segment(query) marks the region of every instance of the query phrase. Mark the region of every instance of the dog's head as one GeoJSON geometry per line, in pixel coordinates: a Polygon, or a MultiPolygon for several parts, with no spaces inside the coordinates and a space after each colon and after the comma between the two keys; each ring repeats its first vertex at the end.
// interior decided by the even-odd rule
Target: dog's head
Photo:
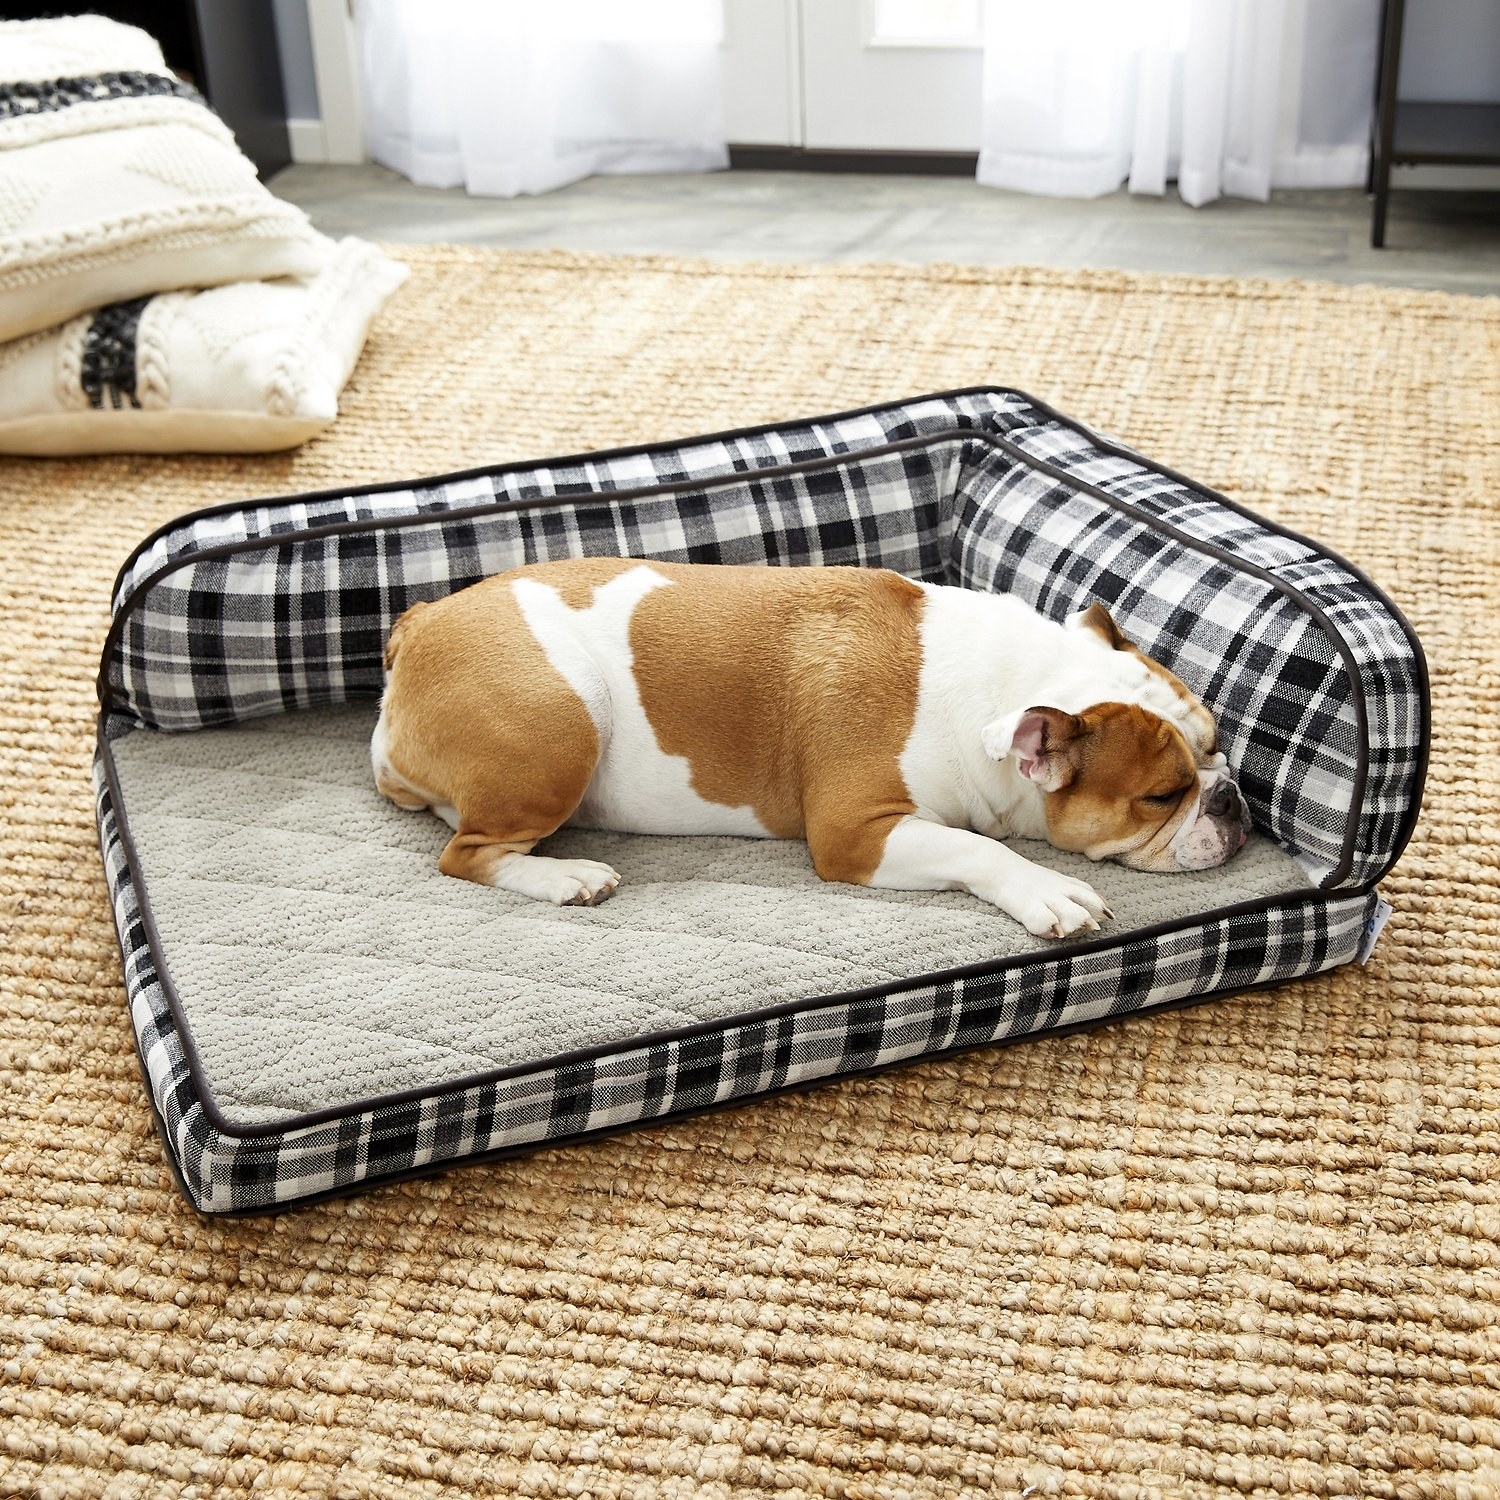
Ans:
{"type": "Polygon", "coordinates": [[[1206,869],[1223,863],[1244,845],[1250,825],[1249,812],[1219,750],[1213,716],[1168,669],[1144,656],[1123,636],[1103,606],[1097,604],[1068,622],[1073,628],[1093,635],[1114,657],[1120,701],[1110,698],[1074,712],[1039,704],[995,720],[983,732],[984,748],[997,761],[1012,756],[1020,776],[1043,791],[1048,839],[1055,846],[1097,859],[1114,858],[1133,868],[1156,871],[1206,869]]]}

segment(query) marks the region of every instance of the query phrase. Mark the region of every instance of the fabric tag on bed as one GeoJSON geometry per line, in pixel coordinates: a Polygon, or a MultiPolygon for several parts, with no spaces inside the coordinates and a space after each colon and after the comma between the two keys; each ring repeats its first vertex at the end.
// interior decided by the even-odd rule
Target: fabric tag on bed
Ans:
{"type": "Polygon", "coordinates": [[[1382,898],[1377,898],[1377,904],[1367,923],[1358,955],[1358,961],[1361,966],[1366,965],[1371,957],[1381,934],[1393,911],[1393,906],[1382,898]]]}

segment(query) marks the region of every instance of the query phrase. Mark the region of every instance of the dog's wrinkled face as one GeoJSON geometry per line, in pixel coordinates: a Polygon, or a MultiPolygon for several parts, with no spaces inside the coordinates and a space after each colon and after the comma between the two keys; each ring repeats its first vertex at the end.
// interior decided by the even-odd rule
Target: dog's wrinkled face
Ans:
{"type": "Polygon", "coordinates": [[[1205,754],[1200,762],[1180,729],[1137,704],[1104,703],[1073,716],[1043,705],[1027,710],[1019,720],[1011,744],[1022,775],[1046,791],[1045,807],[1049,842],[1058,848],[1083,853],[1093,859],[1114,858],[1133,868],[1157,871],[1205,869],[1222,863],[1243,846],[1249,829],[1248,812],[1220,754],[1205,754]]]}
{"type": "Polygon", "coordinates": [[[1074,623],[1099,635],[1112,650],[1129,651],[1151,673],[1157,702],[1171,717],[1138,703],[1102,702],[1075,714],[1039,704],[987,727],[984,746],[996,759],[1014,755],[1019,773],[1047,794],[1044,801],[1049,842],[1097,860],[1111,857],[1133,868],[1156,871],[1199,870],[1222,864],[1244,845],[1250,826],[1249,812],[1218,749],[1215,726],[1206,708],[1167,670],[1139,653],[1120,634],[1103,607],[1095,605],[1074,623]]]}

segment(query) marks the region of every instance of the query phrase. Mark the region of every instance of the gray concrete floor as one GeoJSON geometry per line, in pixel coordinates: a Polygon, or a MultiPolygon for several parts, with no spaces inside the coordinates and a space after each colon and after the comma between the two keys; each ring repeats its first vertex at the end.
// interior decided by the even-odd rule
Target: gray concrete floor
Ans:
{"type": "Polygon", "coordinates": [[[272,179],[272,190],[305,209],[322,231],[402,242],[462,242],[512,247],[679,254],[726,259],[941,262],[1089,267],[1247,276],[1305,277],[1487,294],[1500,293],[1500,195],[1407,190],[1393,195],[1386,250],[1369,248],[1369,200],[1358,190],[1277,192],[1268,205],[1230,199],[1190,210],[1171,192],[1160,198],[1119,193],[1097,200],[1049,199],[982,188],[969,178],[738,170],[711,174],[591,178],[547,195],[506,200],[468,197],[462,190],[419,189],[384,167],[294,165],[272,179]]]}

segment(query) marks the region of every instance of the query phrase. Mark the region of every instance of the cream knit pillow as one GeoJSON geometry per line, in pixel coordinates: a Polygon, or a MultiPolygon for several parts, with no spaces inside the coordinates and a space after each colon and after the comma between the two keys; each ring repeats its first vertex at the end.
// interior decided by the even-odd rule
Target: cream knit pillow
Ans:
{"type": "Polygon", "coordinates": [[[328,250],[300,210],[277,199],[262,186],[228,130],[192,89],[171,75],[155,42],[143,32],[91,15],[60,20],[0,23],[0,341],[58,323],[84,310],[157,290],[317,272],[328,250]]]}
{"type": "Polygon", "coordinates": [[[0,347],[0,454],[67,455],[113,452],[264,451],[294,446],[327,427],[337,417],[337,398],[357,359],[373,317],[409,271],[368,243],[350,237],[336,244],[322,271],[310,280],[248,282],[196,292],[174,292],[117,303],[0,347]]]}

